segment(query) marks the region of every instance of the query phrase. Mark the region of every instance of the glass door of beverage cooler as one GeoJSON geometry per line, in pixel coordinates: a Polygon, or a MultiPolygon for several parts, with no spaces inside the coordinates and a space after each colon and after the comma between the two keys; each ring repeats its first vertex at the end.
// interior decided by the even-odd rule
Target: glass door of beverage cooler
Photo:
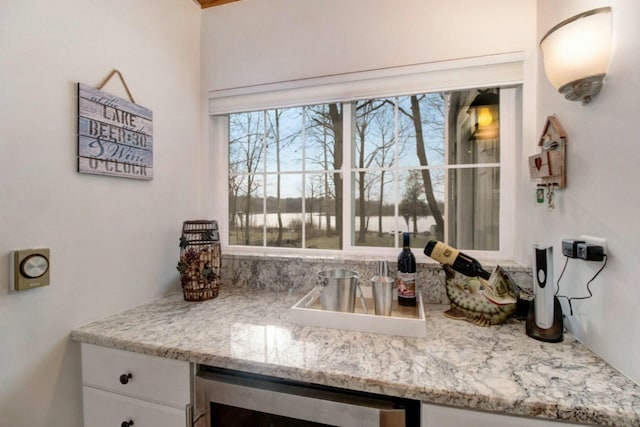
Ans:
{"type": "Polygon", "coordinates": [[[360,393],[297,382],[285,381],[278,379],[212,368],[205,371],[201,369],[195,378],[196,394],[195,427],[247,427],[360,426],[399,427],[418,426],[420,406],[418,401],[360,393]]]}

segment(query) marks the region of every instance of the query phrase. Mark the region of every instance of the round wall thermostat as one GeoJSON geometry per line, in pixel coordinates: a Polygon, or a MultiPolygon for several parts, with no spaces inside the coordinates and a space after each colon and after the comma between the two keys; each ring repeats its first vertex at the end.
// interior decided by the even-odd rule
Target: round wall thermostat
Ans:
{"type": "Polygon", "coordinates": [[[20,291],[49,285],[51,270],[50,272],[51,264],[50,251],[47,247],[40,249],[35,249],[15,250],[13,267],[14,289],[20,291]]]}
{"type": "Polygon", "coordinates": [[[28,256],[21,262],[20,266],[20,270],[21,274],[28,278],[34,279],[43,276],[48,270],[49,266],[49,262],[47,257],[41,254],[33,254],[28,256]]]}

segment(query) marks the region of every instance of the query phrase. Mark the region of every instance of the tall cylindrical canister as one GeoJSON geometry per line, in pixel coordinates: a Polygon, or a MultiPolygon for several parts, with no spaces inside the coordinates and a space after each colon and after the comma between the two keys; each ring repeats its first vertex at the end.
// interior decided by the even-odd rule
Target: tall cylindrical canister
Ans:
{"type": "Polygon", "coordinates": [[[553,277],[553,247],[542,247],[534,245],[533,285],[535,322],[538,327],[542,329],[548,329],[552,327],[554,318],[554,300],[553,277]]]}
{"type": "Polygon", "coordinates": [[[374,311],[376,315],[391,316],[393,297],[395,290],[395,282],[393,278],[389,276],[389,270],[387,261],[382,260],[377,263],[376,275],[371,280],[372,290],[372,294],[374,302],[374,311]]]}

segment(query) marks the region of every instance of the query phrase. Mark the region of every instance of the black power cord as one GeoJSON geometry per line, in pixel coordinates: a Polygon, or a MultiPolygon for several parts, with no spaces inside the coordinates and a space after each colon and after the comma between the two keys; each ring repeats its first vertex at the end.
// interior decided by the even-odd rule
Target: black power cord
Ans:
{"type": "Polygon", "coordinates": [[[572,300],[582,300],[592,298],[593,294],[590,288],[591,284],[602,271],[606,267],[607,261],[607,255],[603,253],[603,263],[601,267],[587,283],[586,288],[589,294],[588,296],[576,297],[570,297],[563,295],[558,295],[560,288],[560,281],[565,271],[566,267],[568,263],[569,257],[564,257],[566,258],[564,266],[560,275],[556,283],[557,289],[555,295],[559,298],[565,298],[568,302],[570,310],[570,315],[573,316],[572,300]]]}

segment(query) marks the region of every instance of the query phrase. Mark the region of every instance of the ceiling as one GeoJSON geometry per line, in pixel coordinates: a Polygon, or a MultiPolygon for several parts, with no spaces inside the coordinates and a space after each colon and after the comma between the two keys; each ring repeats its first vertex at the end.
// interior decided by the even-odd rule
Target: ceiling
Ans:
{"type": "Polygon", "coordinates": [[[225,4],[235,2],[240,0],[195,0],[203,9],[206,8],[218,6],[225,4]]]}

